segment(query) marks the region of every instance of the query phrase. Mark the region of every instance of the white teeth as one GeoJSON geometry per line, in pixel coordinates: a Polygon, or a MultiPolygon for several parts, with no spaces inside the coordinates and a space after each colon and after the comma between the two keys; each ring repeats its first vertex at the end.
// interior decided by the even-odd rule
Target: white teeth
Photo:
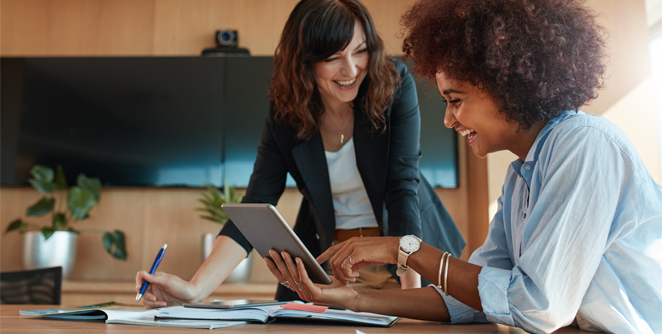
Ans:
{"type": "Polygon", "coordinates": [[[473,132],[475,130],[467,129],[465,130],[459,131],[459,132],[462,136],[466,136],[473,132]]]}
{"type": "Polygon", "coordinates": [[[356,80],[356,78],[354,78],[354,79],[346,81],[334,81],[337,83],[342,86],[349,86],[353,84],[356,80]]]}

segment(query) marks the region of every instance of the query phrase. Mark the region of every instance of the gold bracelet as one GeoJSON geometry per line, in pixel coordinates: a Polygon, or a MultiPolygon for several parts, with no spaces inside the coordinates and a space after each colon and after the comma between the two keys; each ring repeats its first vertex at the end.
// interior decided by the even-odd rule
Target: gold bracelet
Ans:
{"type": "Polygon", "coordinates": [[[448,254],[449,253],[445,252],[442,255],[439,265],[438,279],[438,283],[437,287],[441,290],[442,290],[443,292],[441,283],[442,279],[442,271],[444,259],[448,254]]]}
{"type": "Polygon", "coordinates": [[[449,253],[449,255],[446,259],[445,267],[444,280],[444,291],[446,295],[447,296],[448,296],[448,292],[447,279],[448,273],[449,261],[452,256],[449,253]]]}

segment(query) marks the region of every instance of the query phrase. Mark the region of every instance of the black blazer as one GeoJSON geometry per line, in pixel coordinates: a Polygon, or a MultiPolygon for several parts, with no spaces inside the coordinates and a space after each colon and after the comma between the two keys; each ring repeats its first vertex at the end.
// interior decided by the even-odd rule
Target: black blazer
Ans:
{"type": "MultiPolygon", "coordinates": [[[[426,243],[451,253],[457,258],[466,244],[458,229],[431,186],[419,171],[418,164],[420,157],[420,114],[414,81],[404,65],[396,61],[396,67],[403,83],[395,89],[393,101],[385,113],[387,131],[374,130],[362,110],[362,101],[365,97],[368,79],[364,80],[355,101],[354,124],[353,135],[357,165],[383,236],[417,235],[426,243]],[[384,210],[388,216],[384,218],[384,210]]],[[[264,127],[253,172],[243,202],[276,204],[285,189],[286,175],[290,173],[303,197],[294,230],[313,256],[317,256],[330,247],[335,230],[335,214],[325,154],[321,135],[318,131],[308,140],[298,140],[296,128],[274,120],[274,111],[270,110],[264,127]]],[[[249,252],[253,248],[230,220],[219,233],[233,238],[249,252]]],[[[278,288],[277,299],[298,299],[295,295],[284,296],[283,291],[291,294],[291,290],[278,288]]]]}

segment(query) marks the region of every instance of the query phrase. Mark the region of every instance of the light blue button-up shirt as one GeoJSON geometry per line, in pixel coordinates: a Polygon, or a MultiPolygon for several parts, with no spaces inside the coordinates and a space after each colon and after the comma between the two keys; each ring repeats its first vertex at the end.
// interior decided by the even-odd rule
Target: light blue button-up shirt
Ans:
{"type": "Polygon", "coordinates": [[[469,262],[482,266],[478,286],[483,312],[476,311],[449,296],[442,295],[449,309],[452,323],[486,321],[519,327],[531,332],[550,332],[576,321],[582,329],[619,333],[662,333],[662,188],[654,182],[632,144],[618,127],[602,117],[569,111],[549,122],[539,134],[524,162],[518,159],[509,168],[498,204],[498,211],[491,222],[486,242],[472,254],[469,262]]]}

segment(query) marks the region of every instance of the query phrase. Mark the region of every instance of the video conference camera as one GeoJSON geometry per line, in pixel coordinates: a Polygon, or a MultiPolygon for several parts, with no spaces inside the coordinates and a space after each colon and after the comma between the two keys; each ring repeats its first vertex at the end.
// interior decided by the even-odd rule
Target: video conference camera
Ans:
{"type": "Polygon", "coordinates": [[[217,47],[205,49],[202,52],[202,56],[207,56],[211,57],[218,56],[250,56],[250,53],[248,49],[238,47],[238,31],[226,29],[227,30],[217,30],[215,34],[216,46],[217,47]]]}

